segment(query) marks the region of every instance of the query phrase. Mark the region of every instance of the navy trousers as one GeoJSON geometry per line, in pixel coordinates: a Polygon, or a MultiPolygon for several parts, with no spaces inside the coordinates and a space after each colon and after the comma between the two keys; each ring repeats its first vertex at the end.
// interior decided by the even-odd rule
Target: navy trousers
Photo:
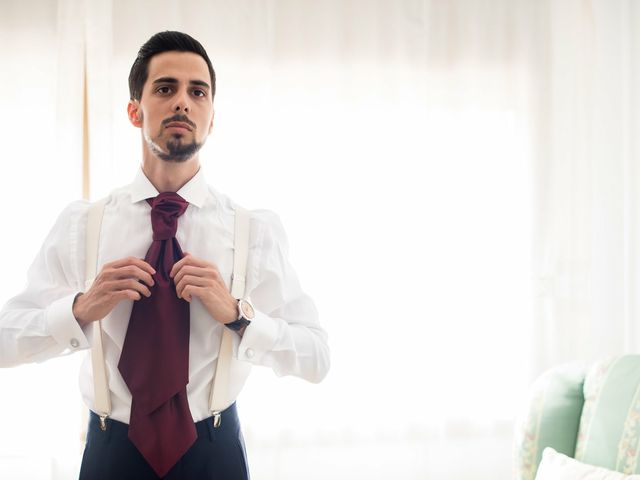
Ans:
{"type": "Polygon", "coordinates": [[[213,428],[213,419],[209,418],[196,423],[198,439],[166,476],[158,477],[140,453],[128,438],[128,425],[111,419],[106,419],[106,431],[101,431],[99,418],[95,413],[91,412],[79,480],[171,480],[249,480],[246,452],[235,403],[222,412],[220,427],[213,428]]]}

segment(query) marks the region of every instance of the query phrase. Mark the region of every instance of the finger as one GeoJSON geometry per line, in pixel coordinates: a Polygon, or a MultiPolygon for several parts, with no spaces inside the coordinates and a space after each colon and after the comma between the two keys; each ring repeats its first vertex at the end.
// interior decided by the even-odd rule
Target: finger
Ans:
{"type": "Polygon", "coordinates": [[[151,274],[155,274],[156,272],[154,268],[145,260],[132,256],[121,259],[105,264],[105,267],[108,266],[112,268],[118,268],[129,265],[135,265],[151,274]]]}
{"type": "Polygon", "coordinates": [[[182,279],[176,286],[176,292],[179,298],[184,298],[183,292],[186,287],[190,285],[208,288],[212,288],[212,280],[207,278],[190,275],[185,275],[182,279]]]}
{"type": "Polygon", "coordinates": [[[131,290],[136,291],[147,297],[151,297],[151,291],[147,286],[140,282],[134,279],[124,279],[120,280],[115,280],[110,282],[106,282],[105,286],[112,291],[131,290]]]}
{"type": "Polygon", "coordinates": [[[192,285],[187,285],[183,291],[183,297],[186,301],[191,302],[194,296],[200,298],[202,298],[206,292],[206,288],[192,285]]]}
{"type": "Polygon", "coordinates": [[[215,280],[224,286],[224,282],[220,273],[216,265],[208,262],[202,261],[202,266],[190,265],[184,265],[176,272],[173,278],[175,283],[178,283],[183,275],[189,274],[193,274],[198,276],[210,278],[215,280]]]}
{"type": "Polygon", "coordinates": [[[145,283],[150,286],[153,286],[155,283],[151,274],[137,266],[133,265],[128,265],[117,269],[113,272],[114,278],[119,279],[131,278],[135,278],[145,283]]]}
{"type": "Polygon", "coordinates": [[[185,254],[185,256],[177,262],[174,265],[171,270],[170,275],[171,279],[184,265],[190,265],[200,267],[206,267],[210,265],[209,263],[190,254],[185,254]]]}
{"type": "Polygon", "coordinates": [[[148,287],[142,283],[136,280],[130,279],[132,280],[123,280],[127,282],[128,282],[129,289],[131,289],[139,292],[147,297],[151,297],[151,292],[149,288],[150,287],[148,287]]]}
{"type": "Polygon", "coordinates": [[[207,278],[191,275],[185,275],[177,285],[176,283],[176,292],[179,298],[182,298],[183,294],[183,290],[189,285],[204,287],[212,287],[212,280],[207,278]]]}
{"type": "Polygon", "coordinates": [[[220,272],[216,264],[214,263],[207,263],[207,266],[212,269],[220,276],[220,272]]]}
{"type": "Polygon", "coordinates": [[[206,276],[206,271],[204,268],[190,265],[185,265],[179,269],[176,273],[173,279],[176,284],[186,275],[192,275],[201,277],[206,276]]]}
{"type": "Polygon", "coordinates": [[[169,274],[170,278],[174,278],[173,277],[184,265],[188,264],[191,258],[191,254],[185,253],[184,255],[179,261],[175,262],[169,274]]]}
{"type": "Polygon", "coordinates": [[[116,300],[120,301],[121,300],[131,300],[136,301],[142,298],[140,293],[132,290],[127,289],[123,290],[116,291],[112,293],[112,297],[116,300]]]}

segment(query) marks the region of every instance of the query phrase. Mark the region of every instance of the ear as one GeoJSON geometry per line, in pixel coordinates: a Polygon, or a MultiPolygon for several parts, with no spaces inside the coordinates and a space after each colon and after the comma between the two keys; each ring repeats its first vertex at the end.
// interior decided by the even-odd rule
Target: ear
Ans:
{"type": "Polygon", "coordinates": [[[208,131],[207,136],[211,134],[213,127],[215,112],[216,111],[213,111],[208,131]]]}
{"type": "Polygon", "coordinates": [[[138,127],[136,128],[141,128],[142,124],[142,113],[139,102],[136,100],[130,100],[127,106],[128,117],[133,126],[138,127]]]}

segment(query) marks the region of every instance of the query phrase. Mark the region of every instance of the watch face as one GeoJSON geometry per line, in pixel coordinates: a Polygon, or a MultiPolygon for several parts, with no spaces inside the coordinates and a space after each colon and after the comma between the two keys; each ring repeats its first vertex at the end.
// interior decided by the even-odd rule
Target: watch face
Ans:
{"type": "Polygon", "coordinates": [[[253,319],[254,315],[254,311],[252,305],[245,301],[241,301],[240,306],[242,313],[243,316],[248,319],[253,319]]]}

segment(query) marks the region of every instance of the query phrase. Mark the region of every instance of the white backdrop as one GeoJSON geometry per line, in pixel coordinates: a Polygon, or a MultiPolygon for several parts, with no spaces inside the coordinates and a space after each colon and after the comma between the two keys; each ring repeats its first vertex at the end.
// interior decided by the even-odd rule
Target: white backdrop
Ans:
{"type": "MultiPolygon", "coordinates": [[[[3,64],[0,125],[5,133],[5,173],[12,179],[0,193],[13,234],[2,238],[0,248],[11,253],[0,292],[0,303],[20,289],[26,269],[62,206],[81,195],[84,77],[87,81],[90,195],[95,200],[131,178],[140,161],[139,132],[126,121],[127,74],[139,46],[156,31],[173,28],[191,33],[207,47],[218,76],[214,132],[201,155],[208,181],[249,208],[271,208],[280,214],[289,236],[291,256],[304,288],[315,298],[332,347],[332,370],[323,384],[311,385],[256,369],[239,402],[254,479],[509,478],[512,423],[530,380],[545,367],[566,360],[582,360],[637,349],[636,312],[638,201],[635,190],[635,118],[638,40],[631,27],[639,14],[632,1],[527,0],[385,1],[156,1],[30,0],[17,5],[4,1],[0,25],[0,53],[3,64]]],[[[26,479],[72,478],[79,459],[82,410],[76,386],[77,358],[71,357],[0,372],[4,395],[0,399],[0,473],[31,470],[26,479]],[[51,405],[44,413],[39,397],[44,390],[51,405]]]]}

